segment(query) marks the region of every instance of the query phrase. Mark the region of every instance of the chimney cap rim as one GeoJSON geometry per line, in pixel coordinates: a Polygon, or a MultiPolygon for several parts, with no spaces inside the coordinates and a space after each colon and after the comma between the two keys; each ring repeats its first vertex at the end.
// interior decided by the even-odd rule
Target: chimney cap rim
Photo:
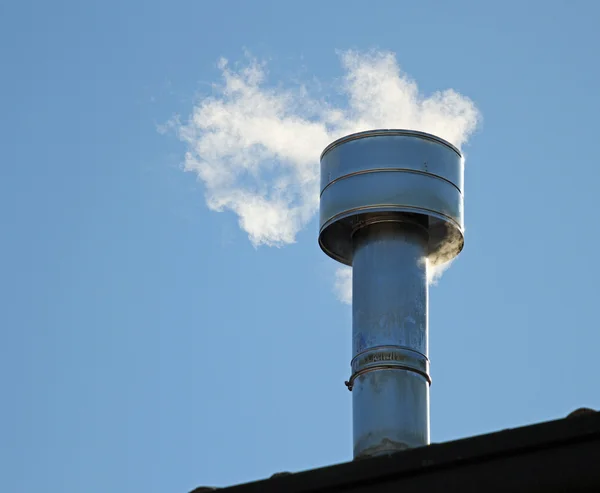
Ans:
{"type": "Polygon", "coordinates": [[[436,142],[448,147],[457,153],[462,160],[463,156],[461,151],[454,145],[442,138],[430,133],[415,130],[403,129],[375,129],[349,134],[338,139],[330,143],[321,153],[320,160],[322,160],[324,156],[334,148],[338,146],[351,141],[365,138],[387,136],[402,136],[415,137],[436,142]]]}

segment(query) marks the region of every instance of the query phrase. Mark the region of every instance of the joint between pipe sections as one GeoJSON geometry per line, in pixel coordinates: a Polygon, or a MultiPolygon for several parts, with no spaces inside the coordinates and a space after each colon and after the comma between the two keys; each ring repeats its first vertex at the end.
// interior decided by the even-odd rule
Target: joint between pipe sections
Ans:
{"type": "Polygon", "coordinates": [[[410,347],[398,345],[381,345],[370,347],[356,354],[351,361],[351,368],[355,371],[362,366],[366,365],[375,360],[368,357],[374,353],[381,354],[387,354],[389,353],[395,356],[394,360],[399,361],[423,361],[423,367],[428,371],[429,359],[426,355],[415,349],[410,347]]]}
{"type": "Polygon", "coordinates": [[[428,382],[430,386],[432,382],[429,372],[429,359],[423,354],[413,349],[400,346],[377,346],[361,352],[353,358],[351,362],[352,374],[350,378],[345,384],[351,392],[352,390],[354,381],[361,375],[370,371],[395,369],[415,372],[423,376],[428,382]]]}
{"type": "Polygon", "coordinates": [[[419,370],[413,367],[407,366],[402,364],[392,363],[386,364],[374,365],[370,367],[364,368],[355,373],[352,374],[349,380],[344,382],[349,391],[353,391],[354,381],[359,377],[367,373],[380,370],[400,370],[409,371],[420,375],[424,377],[427,381],[430,386],[432,381],[428,373],[419,370]]]}

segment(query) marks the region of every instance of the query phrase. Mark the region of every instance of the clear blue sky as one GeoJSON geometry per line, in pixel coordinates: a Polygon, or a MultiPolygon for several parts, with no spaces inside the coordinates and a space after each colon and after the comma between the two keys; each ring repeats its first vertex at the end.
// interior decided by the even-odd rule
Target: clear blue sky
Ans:
{"type": "Polygon", "coordinates": [[[351,309],[337,301],[330,285],[334,266],[318,248],[315,218],[297,237],[297,243],[283,248],[253,247],[233,214],[208,211],[200,182],[180,169],[186,146],[171,134],[160,135],[156,128],[174,114],[189,115],[197,94],[219,79],[218,58],[241,59],[246,48],[278,70],[328,80],[342,75],[335,50],[377,48],[396,52],[399,62],[425,93],[451,87],[474,100],[485,120],[466,147],[466,249],[431,293],[430,331],[433,384],[431,406],[432,441],[439,442],[562,417],[579,406],[600,408],[597,243],[598,150],[600,66],[598,62],[600,4],[592,1],[485,2],[307,1],[54,2],[4,1],[0,11],[0,225],[0,385],[0,490],[8,492],[184,493],[201,484],[226,485],[351,459],[351,395],[343,384],[349,372],[351,309]]]}

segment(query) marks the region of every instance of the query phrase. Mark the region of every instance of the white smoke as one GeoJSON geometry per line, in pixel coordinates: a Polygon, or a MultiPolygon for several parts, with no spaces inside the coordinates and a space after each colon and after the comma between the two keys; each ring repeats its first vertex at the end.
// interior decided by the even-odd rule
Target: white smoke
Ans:
{"type": "Polygon", "coordinates": [[[335,280],[334,287],[338,300],[346,304],[351,304],[352,298],[352,271],[351,267],[344,266],[337,269],[335,275],[335,280]]]}
{"type": "MultiPolygon", "coordinates": [[[[345,105],[334,106],[324,98],[315,98],[301,85],[268,85],[266,65],[250,58],[244,66],[233,70],[224,58],[219,64],[223,79],[222,85],[214,85],[214,95],[203,98],[196,104],[188,121],[182,124],[175,122],[180,138],[189,146],[185,156],[185,170],[195,172],[204,184],[208,208],[217,211],[232,210],[238,217],[240,227],[248,234],[253,245],[281,246],[295,242],[296,235],[312,218],[318,209],[319,189],[319,157],[322,150],[332,141],[347,134],[377,128],[400,128],[426,131],[437,135],[460,147],[475,129],[479,119],[479,112],[471,100],[450,89],[426,97],[420,94],[416,83],[401,71],[393,53],[345,51],[339,55],[345,74],[336,88],[348,97],[345,105]]],[[[351,269],[341,268],[336,275],[335,287],[339,298],[346,303],[351,300],[351,269]]]]}

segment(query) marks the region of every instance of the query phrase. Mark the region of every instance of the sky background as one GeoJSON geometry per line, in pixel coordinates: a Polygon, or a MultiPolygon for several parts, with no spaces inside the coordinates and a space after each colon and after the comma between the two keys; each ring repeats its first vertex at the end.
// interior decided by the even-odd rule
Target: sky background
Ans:
{"type": "Polygon", "coordinates": [[[597,312],[597,200],[599,172],[597,147],[600,71],[598,60],[600,4],[593,1],[491,2],[304,1],[48,2],[4,2],[0,8],[0,223],[2,227],[0,249],[0,485],[4,492],[187,492],[199,485],[222,486],[351,460],[351,395],[342,383],[349,377],[351,314],[332,289],[336,265],[318,249],[316,217],[297,234],[295,243],[281,248],[253,246],[232,212],[215,213],[206,207],[203,183],[181,169],[187,147],[174,133],[157,131],[177,113],[186,119],[196,103],[221,78],[218,59],[243,60],[246,49],[269,64],[271,80],[299,78],[330,81],[343,75],[336,50],[390,50],[425,95],[449,87],[474,100],[484,120],[465,146],[466,247],[430,294],[430,330],[432,442],[440,442],[562,417],[581,405],[600,409],[597,312]]]}

